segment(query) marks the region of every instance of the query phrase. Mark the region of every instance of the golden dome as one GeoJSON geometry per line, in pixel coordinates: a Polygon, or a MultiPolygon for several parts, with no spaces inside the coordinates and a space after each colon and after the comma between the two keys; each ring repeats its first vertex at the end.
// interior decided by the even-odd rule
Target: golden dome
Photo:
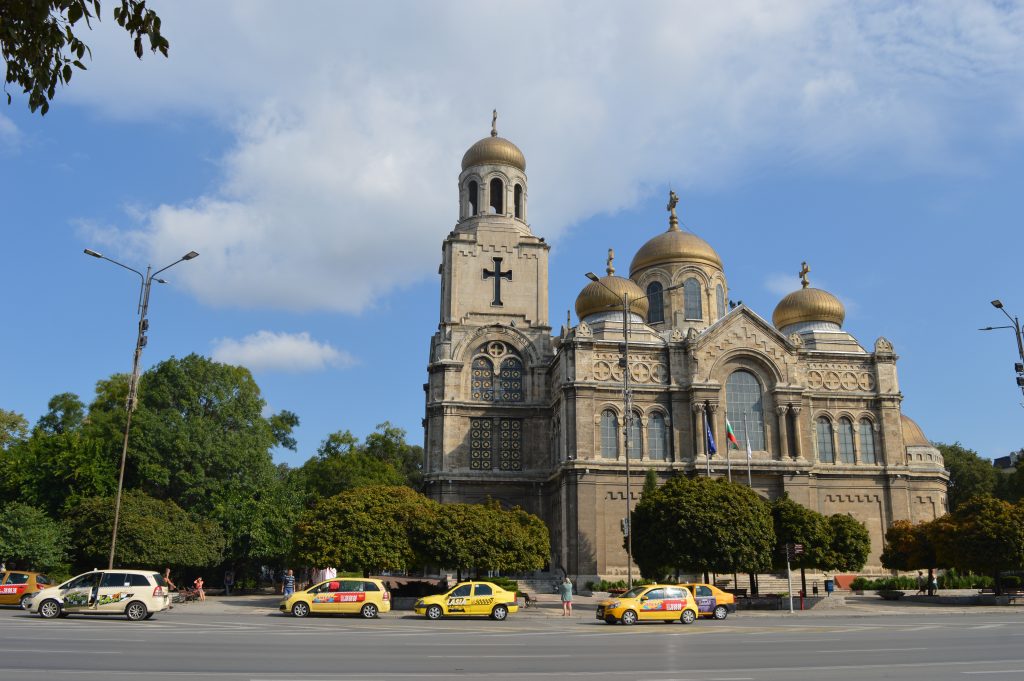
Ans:
{"type": "Polygon", "coordinates": [[[697,261],[722,269],[722,261],[713,248],[701,238],[691,233],[681,231],[674,223],[667,231],[658,235],[646,242],[635,255],[630,266],[631,276],[642,268],[659,264],[684,261],[688,262],[697,261]]]}
{"type": "Polygon", "coordinates": [[[607,276],[591,282],[578,295],[575,305],[577,316],[580,320],[597,313],[621,311],[623,307],[623,296],[627,296],[630,312],[646,319],[649,307],[648,299],[638,285],[630,279],[615,276],[612,264],[614,253],[609,249],[607,276]]]}
{"type": "Polygon", "coordinates": [[[801,271],[802,288],[789,294],[780,301],[773,312],[772,320],[775,327],[780,330],[797,323],[818,321],[834,323],[841,326],[845,318],[845,309],[842,303],[832,294],[823,290],[809,287],[806,274],[810,271],[805,261],[801,271]]]}
{"type": "Polygon", "coordinates": [[[472,166],[486,164],[494,164],[511,165],[525,172],[526,168],[525,158],[521,150],[514,144],[508,140],[498,136],[496,128],[497,112],[495,111],[492,118],[492,128],[490,136],[480,140],[469,148],[462,159],[462,171],[472,166]]]}
{"type": "Polygon", "coordinates": [[[909,417],[901,413],[901,424],[904,441],[904,446],[924,446],[931,447],[932,445],[921,429],[918,424],[909,417]]]}

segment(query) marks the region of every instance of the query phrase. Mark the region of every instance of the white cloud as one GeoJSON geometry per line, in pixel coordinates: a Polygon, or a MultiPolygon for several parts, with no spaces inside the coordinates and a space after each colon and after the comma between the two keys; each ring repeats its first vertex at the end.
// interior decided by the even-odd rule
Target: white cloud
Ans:
{"type": "Polygon", "coordinates": [[[291,334],[262,330],[238,340],[229,338],[215,339],[212,354],[213,359],[219,362],[244,366],[254,371],[272,370],[291,372],[319,371],[329,367],[348,367],[355,363],[354,358],[346,352],[335,348],[328,344],[313,340],[307,332],[291,334]]]}
{"type": "Polygon", "coordinates": [[[1024,60],[1024,6],[980,2],[907,5],[759,1],[720,3],[525,2],[517,5],[413,2],[304,4],[301,11],[283,12],[275,1],[238,0],[219,3],[172,2],[161,8],[172,57],[134,60],[109,20],[97,35],[95,63],[66,94],[116,117],[141,118],[182,114],[216,120],[233,134],[234,146],[223,159],[220,185],[194,200],[150,209],[130,240],[159,262],[195,248],[204,258],[175,276],[211,305],[360,311],[380,296],[434,273],[440,259],[439,244],[456,219],[459,158],[468,146],[488,132],[490,109],[499,109],[499,131],[522,147],[528,159],[530,214],[537,231],[552,240],[575,222],[633,205],[653,187],[712,188],[739,180],[747,167],[796,165],[809,172],[866,166],[890,172],[964,172],[974,167],[957,140],[1024,132],[1019,102],[1024,60]]]}
{"type": "Polygon", "coordinates": [[[14,122],[0,112],[0,150],[7,148],[13,148],[20,142],[21,134],[14,122]]]}

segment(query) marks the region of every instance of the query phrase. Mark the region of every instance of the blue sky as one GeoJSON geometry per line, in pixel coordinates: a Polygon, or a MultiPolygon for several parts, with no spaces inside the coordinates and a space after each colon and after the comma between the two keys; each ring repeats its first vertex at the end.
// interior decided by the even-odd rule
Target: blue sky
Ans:
{"type": "Polygon", "coordinates": [[[811,284],[837,294],[847,306],[846,327],[868,348],[883,335],[897,348],[904,409],[934,441],[960,441],[992,458],[1024,446],[1024,408],[1011,371],[1017,350],[1010,331],[977,332],[1007,321],[988,301],[999,297],[1010,311],[1024,316],[1022,200],[1024,188],[1024,10],[1017,4],[977,2],[875,3],[590,3],[526,2],[511,14],[504,3],[308,3],[300,14],[282,16],[280,2],[155,2],[172,49],[168,60],[148,55],[140,63],[109,16],[88,38],[95,58],[58,96],[46,118],[29,114],[21,95],[0,111],[0,228],[6,252],[0,275],[6,306],[1,342],[0,406],[37,420],[52,394],[72,390],[89,402],[96,380],[131,368],[137,282],[129,272],[81,254],[87,246],[136,267],[165,266],[193,248],[202,255],[167,272],[168,284],[153,290],[145,365],[195,352],[250,366],[271,408],[300,414],[299,452],[278,452],[278,460],[301,464],[328,433],[346,428],[363,437],[385,419],[402,427],[419,444],[429,336],[437,328],[441,242],[456,220],[459,159],[489,129],[491,108],[499,109],[498,129],[527,155],[531,228],[551,242],[550,318],[556,334],[590,271],[600,271],[610,246],[622,272],[639,246],[666,227],[665,196],[670,185],[681,196],[680,218],[722,255],[732,295],[768,319],[780,297],[797,287],[801,260],[811,263],[811,284]]]}

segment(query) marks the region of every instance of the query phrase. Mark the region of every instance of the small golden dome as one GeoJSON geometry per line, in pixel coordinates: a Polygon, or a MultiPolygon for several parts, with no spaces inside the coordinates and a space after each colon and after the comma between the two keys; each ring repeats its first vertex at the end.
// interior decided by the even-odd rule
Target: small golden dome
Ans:
{"type": "Polygon", "coordinates": [[[909,417],[901,413],[901,424],[904,441],[904,446],[924,446],[931,447],[932,445],[921,429],[918,424],[909,417]]]}
{"type": "Polygon", "coordinates": [[[801,272],[802,288],[789,294],[781,300],[774,310],[772,318],[773,324],[780,330],[797,323],[820,321],[834,323],[841,326],[845,318],[845,309],[842,303],[832,294],[823,290],[809,287],[806,275],[810,270],[804,261],[801,272]]]}
{"type": "Polygon", "coordinates": [[[596,313],[622,311],[623,305],[623,296],[627,296],[630,312],[646,319],[649,307],[648,299],[638,285],[630,279],[615,276],[612,261],[615,253],[609,249],[607,276],[591,282],[578,295],[575,306],[577,317],[581,320],[596,313]]]}
{"type": "Polygon", "coordinates": [[[497,135],[496,125],[497,115],[495,110],[492,120],[492,130],[490,136],[480,140],[469,148],[462,159],[462,171],[476,165],[489,164],[496,164],[511,165],[525,172],[526,168],[526,163],[524,155],[518,147],[508,140],[497,135]]]}

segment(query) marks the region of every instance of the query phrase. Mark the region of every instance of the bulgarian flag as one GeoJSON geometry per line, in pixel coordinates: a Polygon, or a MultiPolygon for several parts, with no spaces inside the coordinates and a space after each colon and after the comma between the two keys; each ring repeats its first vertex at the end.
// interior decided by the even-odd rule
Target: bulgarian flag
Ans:
{"type": "Polygon", "coordinates": [[[729,444],[738,449],[739,448],[737,439],[732,428],[731,424],[727,418],[726,423],[726,437],[729,444]]]}

